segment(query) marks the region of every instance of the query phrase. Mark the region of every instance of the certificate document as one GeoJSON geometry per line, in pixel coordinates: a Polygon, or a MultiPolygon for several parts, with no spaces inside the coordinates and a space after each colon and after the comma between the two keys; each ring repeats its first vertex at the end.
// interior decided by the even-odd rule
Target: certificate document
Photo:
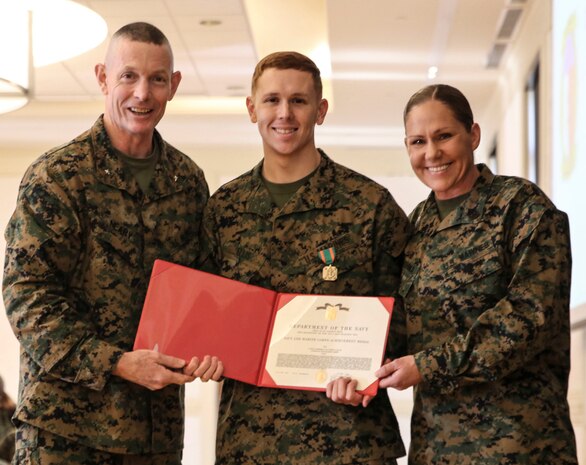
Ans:
{"type": "Polygon", "coordinates": [[[225,377],[264,387],[301,389],[324,391],[328,382],[342,375],[358,380],[357,390],[373,396],[378,388],[378,379],[373,373],[382,365],[394,300],[390,297],[368,297],[286,294],[243,283],[157,259],[153,269],[133,349],[152,349],[187,360],[194,356],[216,355],[223,362],[225,377]]]}
{"type": "Polygon", "coordinates": [[[371,298],[344,296],[296,296],[285,294],[279,297],[279,301],[288,301],[283,305],[279,302],[274,321],[266,358],[263,381],[272,381],[275,385],[292,387],[324,389],[328,382],[339,377],[350,377],[358,381],[357,389],[362,392],[378,381],[374,373],[381,365],[386,345],[390,316],[389,310],[378,298],[371,298]]]}

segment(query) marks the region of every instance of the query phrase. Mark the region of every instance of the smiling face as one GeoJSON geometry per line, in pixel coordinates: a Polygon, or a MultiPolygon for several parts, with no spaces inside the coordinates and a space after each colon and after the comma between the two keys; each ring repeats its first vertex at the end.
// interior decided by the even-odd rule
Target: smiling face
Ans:
{"type": "Polygon", "coordinates": [[[154,129],[164,114],[167,102],[173,98],[181,79],[180,72],[172,73],[172,56],[168,46],[131,40],[121,36],[113,41],[108,51],[105,64],[96,65],[96,75],[102,92],[106,97],[106,105],[104,117],[105,126],[114,146],[128,155],[136,156],[137,152],[141,152],[141,156],[146,156],[150,151],[154,129]]]}
{"type": "Polygon", "coordinates": [[[318,97],[311,73],[291,69],[270,68],[265,70],[256,82],[253,95],[247,98],[247,106],[251,121],[257,124],[259,132],[262,138],[265,157],[279,157],[302,158],[315,156],[314,127],[323,123],[328,108],[327,101],[318,97]]]}
{"type": "Polygon", "coordinates": [[[413,171],[424,184],[433,190],[437,199],[444,200],[463,195],[471,190],[479,174],[473,159],[473,151],[478,147],[480,140],[480,128],[475,122],[468,132],[462,122],[456,119],[452,110],[445,104],[437,100],[427,100],[411,108],[405,119],[405,127],[406,133],[405,142],[413,171]]]}

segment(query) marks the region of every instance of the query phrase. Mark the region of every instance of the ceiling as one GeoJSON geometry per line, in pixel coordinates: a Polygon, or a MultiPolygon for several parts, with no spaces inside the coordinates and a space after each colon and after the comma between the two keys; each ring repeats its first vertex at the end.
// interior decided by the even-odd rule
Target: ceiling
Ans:
{"type": "MultiPolygon", "coordinates": [[[[165,138],[179,146],[188,144],[219,145],[258,144],[258,134],[247,118],[244,102],[255,63],[267,53],[280,49],[297,50],[308,54],[311,42],[325,38],[329,43],[331,62],[331,109],[318,134],[320,146],[387,147],[403,144],[402,109],[410,94],[428,83],[427,70],[431,64],[439,67],[436,81],[456,85],[468,96],[477,115],[481,115],[497,85],[498,66],[486,67],[490,50],[506,53],[507,41],[515,35],[515,19],[523,20],[523,11],[533,0],[86,0],[80,2],[93,9],[106,20],[110,34],[126,23],[139,20],[154,23],[168,36],[174,50],[175,66],[184,75],[179,90],[159,127],[165,138]],[[214,26],[202,25],[207,20],[218,20],[221,24],[214,26]]],[[[88,127],[103,110],[103,100],[94,77],[94,65],[104,60],[105,43],[74,59],[34,69],[34,98],[25,108],[0,116],[0,154],[25,144],[48,147],[64,142],[88,127]]]]}

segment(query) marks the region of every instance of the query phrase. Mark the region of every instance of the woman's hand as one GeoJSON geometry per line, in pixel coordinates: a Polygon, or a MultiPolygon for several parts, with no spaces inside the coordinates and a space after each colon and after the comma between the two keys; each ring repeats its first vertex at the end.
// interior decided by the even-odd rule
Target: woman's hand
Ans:
{"type": "Polygon", "coordinates": [[[410,355],[393,360],[387,360],[385,364],[374,373],[380,378],[380,382],[379,386],[382,388],[386,388],[390,387],[399,390],[403,390],[416,385],[420,383],[423,379],[415,363],[414,356],[410,355]]]}

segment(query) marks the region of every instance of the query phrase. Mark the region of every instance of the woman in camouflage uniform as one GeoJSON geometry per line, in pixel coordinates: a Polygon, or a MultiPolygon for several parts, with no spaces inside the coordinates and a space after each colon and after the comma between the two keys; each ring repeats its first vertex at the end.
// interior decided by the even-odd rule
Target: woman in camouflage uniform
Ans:
{"type": "Polygon", "coordinates": [[[568,220],[535,184],[519,178],[495,175],[483,164],[474,165],[473,152],[480,143],[480,128],[475,122],[468,102],[458,89],[445,85],[427,86],[412,96],[405,109],[406,145],[414,173],[433,191],[409,216],[415,231],[406,248],[400,291],[405,303],[409,356],[396,359],[379,370],[382,386],[403,389],[415,385],[409,464],[576,464],[576,446],[566,398],[570,365],[569,301],[571,273],[571,257],[568,220]]]}

